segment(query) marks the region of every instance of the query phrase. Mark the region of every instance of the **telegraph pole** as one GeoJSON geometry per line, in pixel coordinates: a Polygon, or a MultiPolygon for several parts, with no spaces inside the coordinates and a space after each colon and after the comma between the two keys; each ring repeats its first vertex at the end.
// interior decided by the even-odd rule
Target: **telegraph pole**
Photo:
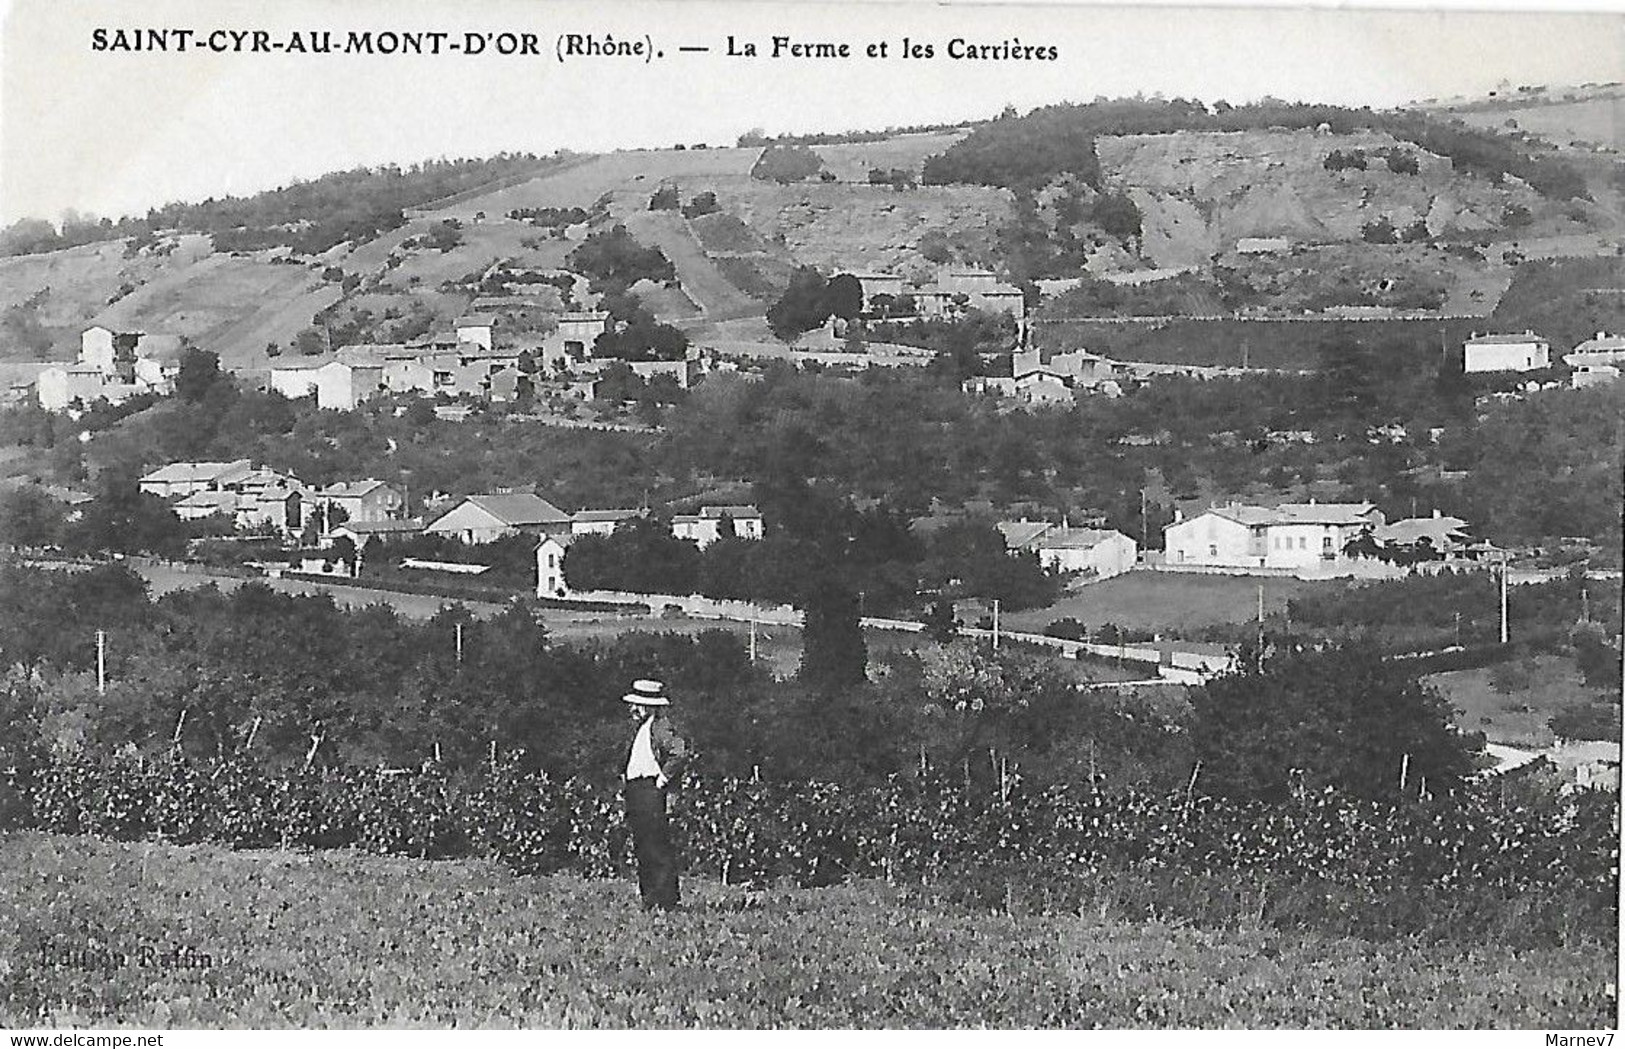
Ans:
{"type": "Polygon", "coordinates": [[[1148,547],[1147,495],[1146,490],[1143,486],[1140,490],[1141,500],[1142,536],[1141,548],[1142,554],[1148,547]]]}
{"type": "Polygon", "coordinates": [[[994,598],[993,603],[992,636],[992,647],[996,650],[998,646],[999,634],[999,600],[994,598]]]}
{"type": "Polygon", "coordinates": [[[1507,603],[1508,599],[1507,582],[1507,572],[1508,564],[1504,555],[1501,561],[1500,596],[1500,642],[1503,646],[1509,642],[1507,603]]]}
{"type": "Polygon", "coordinates": [[[98,695],[105,695],[106,687],[106,663],[105,659],[106,647],[106,636],[104,630],[98,629],[96,633],[97,661],[97,689],[98,695]]]}
{"type": "Polygon", "coordinates": [[[463,626],[460,622],[455,625],[455,637],[456,663],[461,664],[463,660],[463,626]]]}
{"type": "Polygon", "coordinates": [[[757,625],[754,618],[749,621],[750,630],[749,637],[749,659],[753,665],[757,660],[757,625]]]}

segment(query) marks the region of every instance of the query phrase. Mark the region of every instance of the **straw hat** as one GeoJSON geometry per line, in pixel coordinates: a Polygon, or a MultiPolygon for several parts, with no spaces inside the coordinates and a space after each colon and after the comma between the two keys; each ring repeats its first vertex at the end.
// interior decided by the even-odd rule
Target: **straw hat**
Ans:
{"type": "Polygon", "coordinates": [[[623,702],[636,705],[654,707],[669,706],[669,699],[664,695],[662,682],[648,679],[640,679],[633,682],[632,691],[622,696],[623,702]]]}

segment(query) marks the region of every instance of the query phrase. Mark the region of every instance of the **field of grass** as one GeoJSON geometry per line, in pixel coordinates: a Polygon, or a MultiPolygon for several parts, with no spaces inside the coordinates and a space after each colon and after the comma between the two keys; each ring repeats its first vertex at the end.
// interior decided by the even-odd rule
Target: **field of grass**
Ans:
{"type": "Polygon", "coordinates": [[[1063,322],[1037,325],[1034,330],[1039,344],[1057,349],[1084,348],[1121,360],[1217,367],[1249,367],[1294,370],[1318,368],[1322,344],[1332,337],[1346,334],[1378,341],[1393,337],[1406,338],[1426,352],[1429,365],[1437,359],[1441,327],[1448,346],[1458,347],[1475,331],[1484,329],[1484,320],[1470,318],[1438,321],[1308,321],[1277,322],[1230,320],[1187,320],[1146,323],[1063,322]]]}
{"type": "Polygon", "coordinates": [[[1078,915],[978,909],[945,901],[930,889],[899,890],[878,883],[755,892],[687,878],[684,912],[651,918],[640,911],[631,882],[519,877],[484,862],[415,862],[347,853],[229,852],[212,847],[137,846],[19,832],[0,837],[0,913],[15,918],[0,927],[0,1025],[19,1027],[649,1027],[1562,1028],[1606,1025],[1614,959],[1602,950],[1455,948],[1401,941],[1383,944],[1243,927],[1222,930],[1120,919],[1108,905],[1078,915]]]}
{"type": "Polygon", "coordinates": [[[1137,571],[1086,586],[1046,608],[1010,613],[1002,617],[1002,624],[1014,631],[1040,632],[1055,619],[1071,617],[1093,628],[1109,622],[1121,627],[1158,632],[1177,637],[1188,637],[1202,627],[1256,620],[1259,585],[1263,585],[1266,614],[1280,614],[1289,599],[1315,589],[1342,586],[1334,582],[1307,582],[1290,578],[1258,578],[1137,571]]]}
{"type": "Polygon", "coordinates": [[[1500,130],[1512,121],[1521,129],[1560,145],[1586,142],[1618,149],[1625,145],[1625,94],[1534,106],[1483,110],[1451,114],[1474,126],[1500,130]]]}
{"type": "Polygon", "coordinates": [[[1586,687],[1572,659],[1548,655],[1533,657],[1511,664],[1447,672],[1428,676],[1427,682],[1437,687],[1451,705],[1458,708],[1457,725],[1465,731],[1482,731],[1489,741],[1515,746],[1546,747],[1555,744],[1555,737],[1548,724],[1550,717],[1568,708],[1605,698],[1602,690],[1586,687]],[[1498,681],[1507,690],[1497,689],[1498,681]]]}

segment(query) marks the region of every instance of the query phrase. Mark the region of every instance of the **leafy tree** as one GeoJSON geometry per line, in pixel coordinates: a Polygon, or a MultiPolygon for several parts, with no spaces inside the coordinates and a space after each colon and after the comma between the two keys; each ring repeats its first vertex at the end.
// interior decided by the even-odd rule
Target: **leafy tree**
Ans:
{"type": "Polygon", "coordinates": [[[58,542],[64,523],[65,515],[62,506],[36,486],[24,485],[0,493],[0,545],[16,547],[39,547],[53,545],[58,542]]]}
{"type": "Polygon", "coordinates": [[[856,319],[860,315],[863,305],[863,293],[861,281],[851,274],[841,273],[830,278],[824,289],[824,299],[830,313],[839,318],[850,321],[856,319]]]}
{"type": "Polygon", "coordinates": [[[648,211],[673,211],[678,210],[680,203],[679,191],[676,186],[667,184],[659,187],[649,200],[648,211]]]}
{"type": "Polygon", "coordinates": [[[175,392],[183,401],[194,403],[201,402],[222,377],[218,355],[214,352],[191,347],[182,354],[175,380],[175,392]]]}
{"type": "Polygon", "coordinates": [[[1312,791],[1330,785],[1371,799],[1390,800],[1414,796],[1423,779],[1435,794],[1455,788],[1470,771],[1483,739],[1460,736],[1451,726],[1450,708],[1440,695],[1399,664],[1383,660],[1381,651],[1366,641],[1332,643],[1319,652],[1279,646],[1266,654],[1260,666],[1258,649],[1246,646],[1238,654],[1237,668],[1191,690],[1191,737],[1201,764],[1200,785],[1206,792],[1222,796],[1280,801],[1299,782],[1312,791]]]}
{"type": "Polygon", "coordinates": [[[804,599],[803,651],[798,676],[802,682],[822,691],[840,691],[866,682],[867,651],[859,620],[859,601],[855,590],[838,583],[826,580],[814,583],[807,589],[804,599]]]}
{"type": "Polygon", "coordinates": [[[959,624],[952,601],[944,597],[937,600],[931,604],[922,620],[926,635],[939,644],[947,644],[957,637],[959,624]]]}
{"type": "Polygon", "coordinates": [[[767,321],[775,336],[789,343],[802,334],[818,327],[831,315],[827,280],[813,267],[799,267],[791,275],[789,283],[784,293],[766,312],[767,321]]]}
{"type": "Polygon", "coordinates": [[[1101,193],[1091,209],[1091,219],[1108,234],[1121,240],[1140,236],[1142,227],[1142,215],[1130,196],[1125,192],[1113,193],[1101,193]]]}

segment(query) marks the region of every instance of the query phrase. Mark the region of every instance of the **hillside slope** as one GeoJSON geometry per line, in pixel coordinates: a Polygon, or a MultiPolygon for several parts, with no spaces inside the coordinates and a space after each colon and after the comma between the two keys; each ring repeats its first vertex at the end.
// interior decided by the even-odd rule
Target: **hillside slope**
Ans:
{"type": "Polygon", "coordinates": [[[1407,943],[1380,944],[1254,929],[1214,931],[1088,915],[995,914],[868,882],[827,889],[754,892],[689,878],[684,913],[651,917],[639,911],[633,882],[517,877],[489,864],[382,859],[349,853],[228,852],[213,848],[109,843],[17,833],[0,840],[0,857],[17,876],[0,883],[0,911],[15,919],[0,926],[0,1024],[9,1026],[284,1027],[1021,1027],[1198,1028],[1241,1027],[1572,1028],[1605,1026],[1613,1014],[1601,987],[1614,973],[1608,951],[1462,949],[1407,943]],[[57,958],[145,949],[156,959],[146,965],[54,964],[57,958]]]}

